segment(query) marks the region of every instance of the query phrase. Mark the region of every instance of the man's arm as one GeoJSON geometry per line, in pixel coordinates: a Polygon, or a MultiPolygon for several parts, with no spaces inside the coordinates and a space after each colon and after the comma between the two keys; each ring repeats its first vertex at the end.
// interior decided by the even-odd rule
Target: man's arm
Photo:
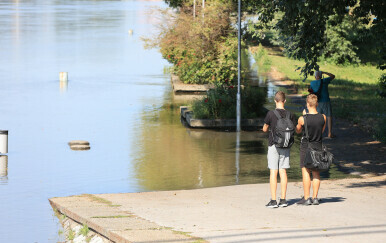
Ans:
{"type": "Polygon", "coordinates": [[[268,132],[269,130],[269,125],[268,124],[264,124],[263,129],[262,128],[263,132],[268,132]]]}
{"type": "Polygon", "coordinates": [[[322,74],[324,74],[328,75],[331,79],[331,82],[335,77],[335,75],[334,74],[322,71],[321,70],[322,74]]]}

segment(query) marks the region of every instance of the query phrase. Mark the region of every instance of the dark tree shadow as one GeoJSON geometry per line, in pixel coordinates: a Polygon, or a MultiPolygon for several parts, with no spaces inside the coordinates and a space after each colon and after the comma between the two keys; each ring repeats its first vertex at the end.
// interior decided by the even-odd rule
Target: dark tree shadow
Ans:
{"type": "Polygon", "coordinates": [[[377,181],[373,182],[367,182],[353,183],[345,187],[351,188],[368,187],[381,187],[386,185],[386,181],[377,181]]]}

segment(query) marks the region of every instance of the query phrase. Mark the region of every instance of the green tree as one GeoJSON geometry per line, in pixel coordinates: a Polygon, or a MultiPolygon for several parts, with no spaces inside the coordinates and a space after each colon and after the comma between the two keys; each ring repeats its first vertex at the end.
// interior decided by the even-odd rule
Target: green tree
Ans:
{"type": "MultiPolygon", "coordinates": [[[[283,13],[282,19],[281,17],[274,26],[284,38],[285,47],[288,55],[296,59],[301,59],[305,61],[305,65],[302,68],[301,72],[306,78],[314,69],[319,70],[318,62],[327,46],[328,41],[327,34],[328,22],[333,15],[343,19],[353,7],[352,18],[355,18],[363,24],[371,24],[371,36],[380,40],[376,45],[377,53],[385,53],[385,42],[383,41],[385,37],[385,2],[381,0],[362,1],[352,0],[339,1],[329,0],[309,0],[297,1],[275,0],[270,1],[266,0],[247,0],[243,1],[246,10],[257,13],[261,22],[266,25],[271,23],[274,19],[276,13],[283,13]]],[[[379,64],[382,69],[384,67],[385,59],[384,55],[380,60],[379,64]]],[[[352,51],[356,48],[352,46],[347,46],[346,50],[352,51]]],[[[335,39],[343,38],[343,36],[337,35],[335,39]]]]}

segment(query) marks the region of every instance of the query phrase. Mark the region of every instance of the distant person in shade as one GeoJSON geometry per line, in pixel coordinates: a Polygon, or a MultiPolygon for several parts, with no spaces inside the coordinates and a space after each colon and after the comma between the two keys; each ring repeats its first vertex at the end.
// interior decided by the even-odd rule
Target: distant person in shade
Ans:
{"type": "Polygon", "coordinates": [[[332,74],[327,72],[319,71],[315,71],[315,80],[310,82],[310,88],[311,88],[310,92],[315,94],[318,93],[320,87],[322,84],[322,88],[318,96],[319,96],[317,109],[318,113],[323,114],[327,117],[328,134],[328,138],[333,138],[335,137],[332,132],[332,111],[329,94],[328,87],[330,83],[335,77],[336,76],[332,74]],[[329,77],[323,79],[321,75],[325,74],[329,76],[329,77]]]}

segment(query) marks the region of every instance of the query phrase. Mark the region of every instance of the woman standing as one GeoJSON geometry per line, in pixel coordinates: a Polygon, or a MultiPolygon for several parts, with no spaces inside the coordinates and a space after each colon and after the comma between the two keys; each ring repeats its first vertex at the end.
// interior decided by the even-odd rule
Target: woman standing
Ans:
{"type": "Polygon", "coordinates": [[[300,152],[300,165],[302,172],[304,193],[304,197],[296,204],[301,205],[319,205],[319,201],[317,197],[320,184],[320,172],[305,168],[304,163],[307,147],[309,142],[312,148],[318,149],[322,149],[322,135],[324,131],[326,123],[326,116],[317,112],[318,100],[315,94],[308,95],[306,100],[307,104],[308,113],[303,109],[303,116],[298,118],[298,124],[296,127],[296,132],[301,133],[305,124],[304,119],[306,119],[309,138],[307,141],[305,133],[304,131],[301,141],[300,152]],[[312,198],[310,197],[311,179],[311,172],[312,174],[312,185],[313,191],[312,198]]]}

